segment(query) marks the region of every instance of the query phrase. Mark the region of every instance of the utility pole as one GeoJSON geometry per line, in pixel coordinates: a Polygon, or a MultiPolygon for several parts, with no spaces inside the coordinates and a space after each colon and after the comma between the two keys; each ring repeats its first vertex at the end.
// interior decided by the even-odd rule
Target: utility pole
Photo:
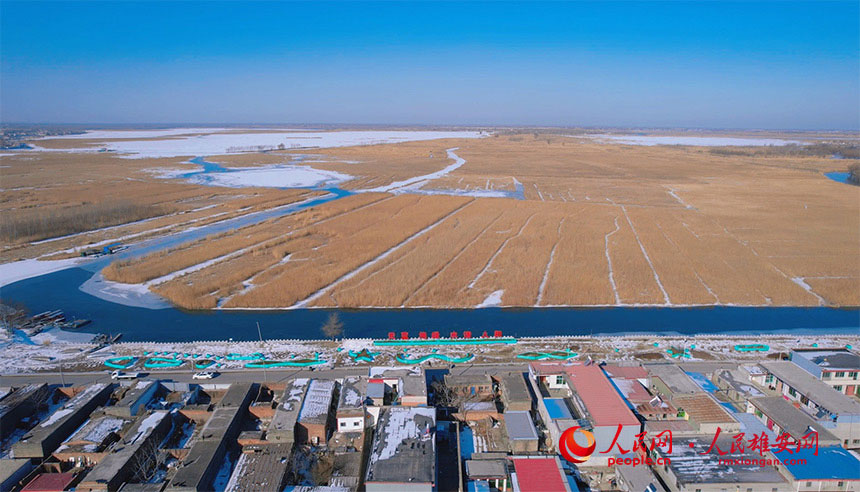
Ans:
{"type": "MultiPolygon", "coordinates": [[[[260,347],[262,351],[264,345],[259,322],[255,322],[258,330],[258,334],[260,341],[260,347]]],[[[266,386],[268,385],[267,374],[267,369],[265,363],[263,366],[264,378],[264,382],[266,386]]],[[[259,400],[262,390],[262,384],[258,392],[257,400],[259,400]]]]}

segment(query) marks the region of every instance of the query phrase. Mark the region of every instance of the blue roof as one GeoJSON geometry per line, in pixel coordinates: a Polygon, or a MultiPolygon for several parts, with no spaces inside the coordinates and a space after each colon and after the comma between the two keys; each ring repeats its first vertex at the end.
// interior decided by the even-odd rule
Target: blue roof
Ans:
{"type": "Polygon", "coordinates": [[[544,402],[548,412],[549,417],[553,420],[560,419],[572,419],[573,417],[563,398],[545,398],[544,402]]]}
{"type": "Polygon", "coordinates": [[[820,447],[816,456],[815,449],[804,449],[794,452],[790,455],[785,451],[775,455],[781,460],[806,460],[805,464],[783,464],[797,480],[860,480],[860,460],[842,447],[836,446],[820,447]]]}
{"type": "Polygon", "coordinates": [[[696,383],[706,391],[710,393],[715,393],[719,388],[705,376],[701,373],[692,371],[686,371],[686,374],[692,378],[696,383]]]}

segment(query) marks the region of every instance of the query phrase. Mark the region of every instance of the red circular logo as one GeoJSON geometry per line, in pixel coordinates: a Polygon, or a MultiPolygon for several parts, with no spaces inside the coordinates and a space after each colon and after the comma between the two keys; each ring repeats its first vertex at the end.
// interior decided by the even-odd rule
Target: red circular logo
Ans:
{"type": "Polygon", "coordinates": [[[582,463],[586,462],[594,451],[596,446],[594,435],[589,431],[585,430],[578,426],[566,429],[559,438],[558,448],[563,457],[570,462],[575,463],[582,463]],[[585,447],[575,442],[575,435],[577,431],[585,435],[588,443],[585,447]]]}

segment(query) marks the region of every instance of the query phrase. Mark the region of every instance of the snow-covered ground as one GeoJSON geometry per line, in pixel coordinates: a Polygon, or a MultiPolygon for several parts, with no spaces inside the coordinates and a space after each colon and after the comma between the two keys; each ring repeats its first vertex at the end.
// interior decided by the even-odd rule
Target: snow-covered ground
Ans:
{"type": "Polygon", "coordinates": [[[231,131],[240,131],[243,129],[237,128],[169,128],[165,129],[137,130],[88,130],[83,133],[55,136],[47,136],[40,139],[42,140],[65,139],[126,139],[147,138],[170,137],[182,135],[188,135],[204,133],[217,133],[231,131]]]}
{"type": "Polygon", "coordinates": [[[351,179],[353,176],[333,171],[316,169],[308,166],[282,165],[251,168],[231,168],[229,172],[222,172],[202,173],[190,177],[188,181],[198,184],[214,186],[233,187],[256,187],[295,188],[326,187],[335,185],[351,179]]]}
{"type": "Polygon", "coordinates": [[[798,140],[787,140],[781,139],[748,137],[750,138],[702,136],[670,136],[648,135],[622,135],[596,134],[592,135],[573,136],[577,138],[584,138],[591,139],[599,143],[609,143],[646,146],[665,145],[708,146],[781,146],[793,144],[802,145],[806,143],[798,140]]]}
{"type": "MultiPolygon", "coordinates": [[[[101,131],[83,135],[66,136],[66,138],[83,138],[99,140],[104,139],[103,148],[122,154],[128,158],[153,158],[206,155],[220,155],[262,150],[312,148],[324,148],[363,145],[371,145],[450,138],[479,138],[486,135],[482,132],[470,131],[330,131],[319,132],[299,131],[277,131],[238,133],[225,133],[225,129],[203,130],[211,133],[200,135],[188,135],[191,129],[175,129],[169,130],[121,132],[117,131],[101,131]],[[142,140],[116,140],[120,138],[141,138],[144,137],[166,137],[162,139],[142,140]]],[[[51,151],[66,151],[64,148],[51,151]]],[[[69,149],[77,151],[82,149],[69,149]]]]}
{"type": "Polygon", "coordinates": [[[411,193],[418,190],[429,181],[441,178],[461,167],[467,161],[457,155],[453,152],[459,149],[455,147],[447,150],[447,155],[449,159],[454,159],[453,163],[439,171],[425,175],[418,176],[395,182],[388,185],[360,191],[371,192],[411,193]]]}

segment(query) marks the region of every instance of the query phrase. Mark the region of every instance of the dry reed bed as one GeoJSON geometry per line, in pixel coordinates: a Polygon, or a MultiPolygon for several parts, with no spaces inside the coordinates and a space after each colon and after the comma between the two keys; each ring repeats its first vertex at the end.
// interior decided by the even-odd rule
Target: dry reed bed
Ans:
{"type": "Polygon", "coordinates": [[[608,263],[605,259],[605,236],[615,230],[615,221],[618,217],[618,209],[599,206],[579,205],[575,207],[568,205],[577,212],[568,215],[562,227],[562,238],[556,250],[552,266],[549,272],[541,305],[606,305],[616,303],[609,277],[608,263]]]}
{"type": "Polygon", "coordinates": [[[379,200],[381,195],[360,195],[339,201],[336,206],[327,207],[321,210],[308,210],[286,217],[272,219],[228,232],[210,236],[166,250],[131,260],[112,263],[102,271],[103,275],[110,280],[126,283],[141,283],[254,246],[267,247],[266,243],[276,239],[275,244],[284,241],[280,237],[305,227],[309,223],[315,223],[369,204],[379,200]]]}
{"type": "MultiPolygon", "coordinates": [[[[531,212],[523,208],[524,203],[508,200],[494,200],[502,214],[492,222],[488,228],[463,250],[456,253],[439,273],[413,293],[406,304],[410,306],[435,306],[464,307],[475,306],[467,298],[468,286],[480,273],[495,253],[507,239],[517,233],[528,218],[531,212]]],[[[484,298],[478,293],[471,297],[480,297],[479,303],[484,298]]]]}
{"type": "MultiPolygon", "coordinates": [[[[406,304],[409,297],[447,266],[454,257],[474,241],[502,212],[499,200],[482,200],[471,203],[446,219],[430,233],[418,238],[399,248],[383,263],[376,264],[352,278],[341,283],[325,296],[320,297],[315,306],[335,306],[339,305],[396,307],[406,304]]],[[[438,298],[436,302],[446,302],[438,298]]]]}
{"type": "Polygon", "coordinates": [[[287,268],[276,277],[268,279],[261,275],[260,284],[252,290],[231,299],[225,306],[266,307],[289,306],[306,298],[343,276],[377,257],[389,249],[465,205],[470,200],[445,197],[420,197],[402,196],[374,207],[370,207],[344,218],[339,218],[323,225],[310,227],[312,232],[329,235],[330,239],[325,245],[314,250],[299,252],[296,259],[306,261],[292,261],[286,262],[287,268]],[[398,202],[405,202],[402,208],[398,202]]]}

